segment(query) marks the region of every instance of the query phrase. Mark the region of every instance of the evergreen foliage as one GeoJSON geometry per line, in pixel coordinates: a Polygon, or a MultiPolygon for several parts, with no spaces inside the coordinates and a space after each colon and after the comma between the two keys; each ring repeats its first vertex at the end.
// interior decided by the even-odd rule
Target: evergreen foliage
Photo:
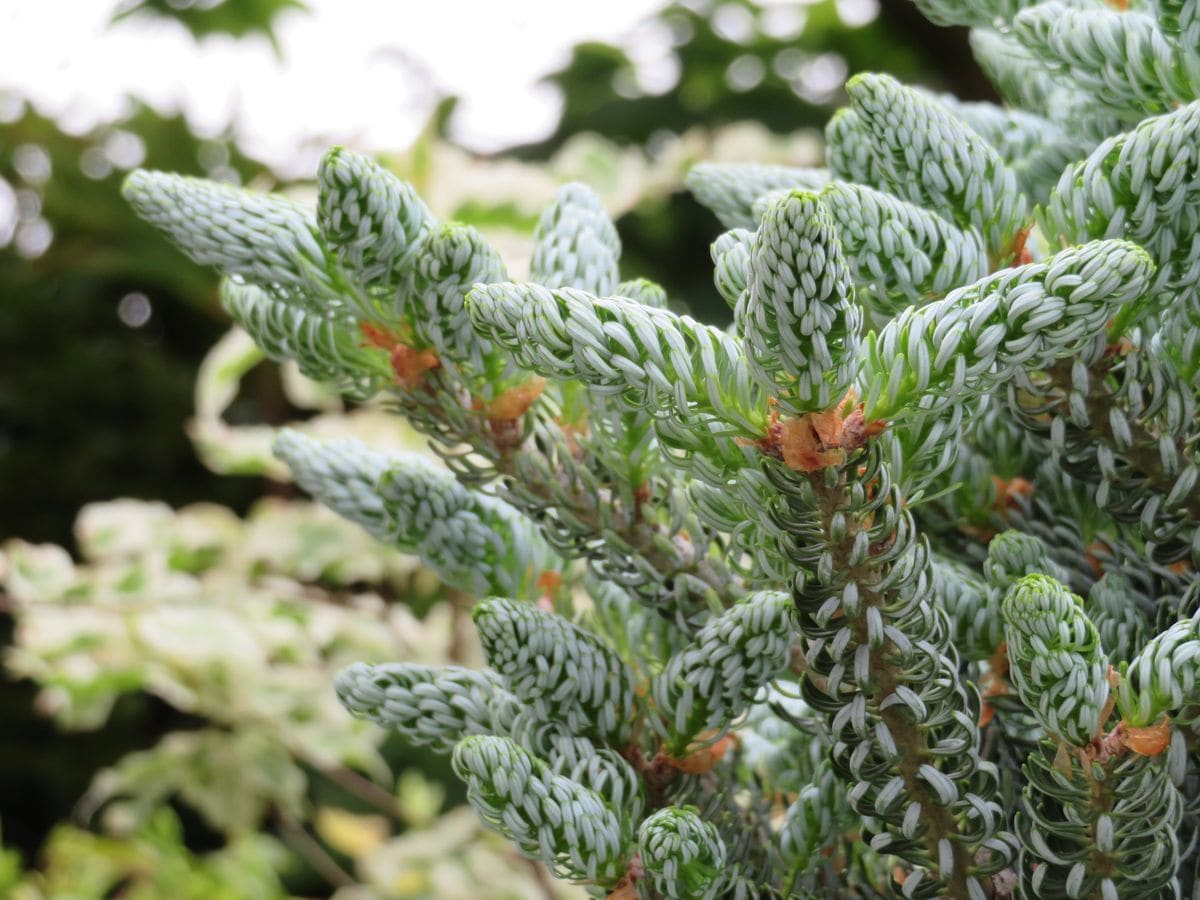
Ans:
{"type": "Polygon", "coordinates": [[[875,896],[890,889],[910,898],[1159,897],[1194,890],[1195,731],[1200,494],[1195,405],[1200,371],[1196,73],[1200,70],[1193,5],[917,1],[936,22],[972,26],[974,48],[1012,107],[965,104],[871,74],[855,76],[827,131],[829,170],[700,165],[687,184],[731,230],[713,241],[714,286],[735,312],[729,332],[680,315],[659,287],[620,270],[620,239],[598,199],[582,184],[565,185],[537,223],[530,281],[512,281],[497,253],[469,227],[437,224],[409,187],[341,148],[323,163],[317,217],[283,201],[159,173],[135,173],[126,189],[136,208],[190,254],[225,275],[227,304],[267,351],[358,394],[379,392],[428,437],[457,479],[347,443],[319,446],[285,434],[277,450],[308,490],[382,539],[416,551],[451,583],[481,599],[474,618],[493,674],[399,665],[348,668],[337,687],[347,708],[449,753],[478,813],[522,851],[601,897],[875,896]]]}

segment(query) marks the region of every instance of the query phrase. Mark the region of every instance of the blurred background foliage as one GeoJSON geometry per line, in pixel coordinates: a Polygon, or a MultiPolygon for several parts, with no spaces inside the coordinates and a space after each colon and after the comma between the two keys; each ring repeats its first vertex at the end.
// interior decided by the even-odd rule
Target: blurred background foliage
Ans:
{"type": "Polygon", "coordinates": [[[307,10],[306,4],[299,0],[186,0],[122,0],[115,10],[112,19],[113,23],[135,16],[168,18],[182,23],[195,38],[224,34],[239,38],[260,33],[269,40],[276,52],[280,51],[275,28],[276,20],[281,14],[290,10],[307,10]]]}
{"type": "MultiPolygon", "coordinates": [[[[0,542],[0,643],[9,677],[0,682],[0,841],[0,895],[22,897],[340,897],[552,897],[559,889],[480,830],[444,767],[392,744],[332,708],[331,676],[342,660],[430,656],[428,662],[472,661],[472,637],[459,633],[456,600],[410,560],[369,544],[364,535],[291,496],[267,453],[272,426],[303,418],[315,431],[388,430],[369,410],[347,414],[317,387],[261,362],[236,336],[224,340],[195,389],[202,360],[228,330],[211,274],[193,265],[133,216],[118,193],[125,172],[140,165],[312,197],[311,183],[287,184],[227,140],[196,137],[184,119],[131,103],[126,115],[85,135],[69,134],[15,96],[0,98],[0,351],[0,542]],[[221,705],[233,683],[249,702],[221,705]],[[144,501],[87,506],[123,496],[144,501]]],[[[483,159],[449,143],[455,98],[444,98],[420,141],[383,159],[418,188],[440,216],[476,223],[512,261],[527,259],[531,226],[558,184],[577,177],[596,187],[617,219],[626,270],[664,283],[674,305],[720,323],[729,313],[711,286],[708,246],[720,225],[682,190],[682,173],[701,158],[820,164],[820,132],[849,73],[872,68],[971,98],[988,96],[960,32],[930,27],[905,0],[795,3],[691,0],[664,6],[638,33],[670,48],[666,64],[647,70],[639,45],[580,44],[548,79],[564,98],[561,122],[547,139],[483,159]]],[[[304,13],[299,0],[127,0],[113,15],[174,17],[196,37],[263,35],[275,50],[278,16],[304,13]]]]}
{"type": "Polygon", "coordinates": [[[0,286],[6,309],[0,320],[0,340],[5,360],[0,390],[0,533],[38,540],[67,541],[74,510],[85,502],[127,494],[159,498],[176,505],[202,497],[243,507],[253,498],[255,486],[211,477],[197,462],[179,425],[189,407],[196,364],[225,327],[211,277],[136,218],[118,193],[127,170],[142,165],[245,182],[265,179],[263,167],[244,158],[228,143],[196,139],[181,116],[166,118],[139,106],[125,120],[81,137],[69,136],[24,104],[18,116],[0,126],[0,201],[16,213],[0,231],[0,286]]]}

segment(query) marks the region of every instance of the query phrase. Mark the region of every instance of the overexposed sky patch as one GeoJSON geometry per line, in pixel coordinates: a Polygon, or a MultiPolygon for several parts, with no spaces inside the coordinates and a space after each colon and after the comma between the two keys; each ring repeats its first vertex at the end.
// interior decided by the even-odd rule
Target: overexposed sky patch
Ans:
{"type": "Polygon", "coordinates": [[[464,98],[455,121],[455,137],[473,150],[488,151],[547,135],[557,123],[560,102],[552,90],[536,85],[540,78],[566,61],[572,45],[584,39],[620,41],[664,0],[605,0],[599,3],[564,0],[308,0],[312,12],[284,14],[277,27],[284,58],[277,59],[265,39],[210,37],[198,43],[175,22],[136,17],[111,27],[107,24],[116,0],[3,0],[0,4],[0,91],[25,97],[69,130],[80,132],[120,115],[130,94],[163,111],[183,110],[199,134],[214,136],[231,124],[241,147],[289,176],[310,175],[327,145],[343,142],[368,151],[403,149],[417,135],[438,97],[453,93],[464,98]]]}

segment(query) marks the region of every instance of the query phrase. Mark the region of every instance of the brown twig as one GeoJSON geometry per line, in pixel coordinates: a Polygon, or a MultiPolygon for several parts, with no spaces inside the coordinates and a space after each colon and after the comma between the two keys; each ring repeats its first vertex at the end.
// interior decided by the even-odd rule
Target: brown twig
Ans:
{"type": "Polygon", "coordinates": [[[553,881],[549,876],[541,863],[535,860],[526,859],[523,857],[530,870],[537,885],[543,896],[548,900],[557,900],[557,896],[553,881]]]}
{"type": "Polygon", "coordinates": [[[390,818],[397,821],[403,818],[395,797],[388,791],[353,770],[340,766],[320,767],[319,771],[328,779],[390,818]]]}
{"type": "Polygon", "coordinates": [[[328,851],[289,814],[277,808],[276,816],[286,841],[303,857],[316,872],[330,884],[338,888],[355,886],[358,882],[330,855],[328,851]]]}

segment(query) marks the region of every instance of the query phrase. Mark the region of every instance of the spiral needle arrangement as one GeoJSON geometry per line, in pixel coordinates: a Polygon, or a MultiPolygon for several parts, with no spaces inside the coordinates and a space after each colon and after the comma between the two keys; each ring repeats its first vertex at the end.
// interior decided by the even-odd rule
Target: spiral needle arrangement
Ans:
{"type": "Polygon", "coordinates": [[[1200,0],[1133,3],[915,0],[935,23],[972,27],[972,47],[1008,105],[960,102],[874,73],[854,76],[827,131],[827,169],[705,164],[691,170],[687,186],[730,230],[712,243],[715,288],[733,309],[729,330],[694,321],[657,285],[621,271],[618,230],[585,185],[566,184],[538,222],[528,282],[513,281],[498,254],[474,228],[439,223],[411,187],[364,157],[336,148],[320,164],[318,208],[181,176],[138,170],[126,182],[128,201],[194,259],[220,271],[225,308],[265,351],[357,399],[376,397],[426,435],[447,466],[285,431],[275,448],[304,490],[383,541],[417,555],[454,588],[479,599],[473,618],[491,672],[401,662],[346,668],[335,687],[347,710],[448,755],[480,817],[525,853],[600,898],[766,897],[1139,898],[1197,896],[1200,834],[1200,576],[1200,425],[1200,0]]]}

